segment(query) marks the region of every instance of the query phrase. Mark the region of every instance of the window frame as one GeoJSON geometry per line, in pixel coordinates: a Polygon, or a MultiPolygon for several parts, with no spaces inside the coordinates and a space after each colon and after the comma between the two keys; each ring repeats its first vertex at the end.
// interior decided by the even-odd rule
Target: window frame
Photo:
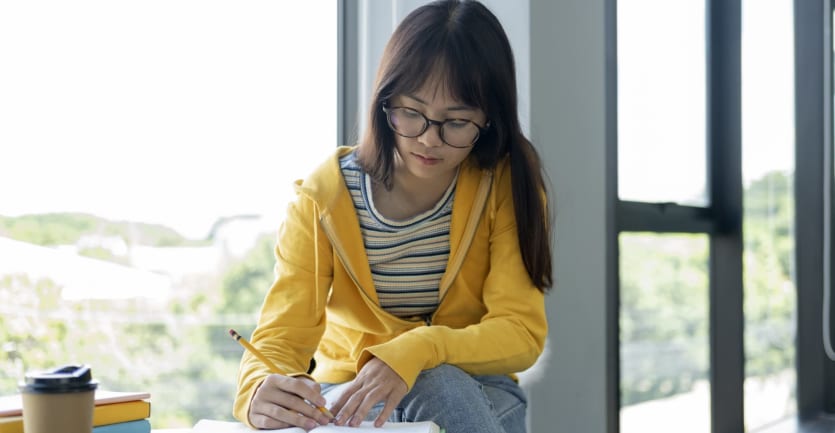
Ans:
{"type": "MultiPolygon", "coordinates": [[[[797,361],[798,414],[800,423],[813,423],[827,413],[835,412],[835,363],[828,360],[821,346],[823,339],[822,293],[824,267],[831,273],[834,263],[824,263],[824,240],[822,236],[824,220],[824,184],[826,180],[824,167],[825,147],[831,148],[831,88],[831,17],[832,5],[830,0],[794,0],[795,54],[795,106],[796,172],[795,176],[796,216],[796,247],[798,302],[797,361]]],[[[827,240],[831,246],[833,239],[827,240]]],[[[832,182],[831,172],[828,181],[832,182]]]]}
{"type": "MultiPolygon", "coordinates": [[[[611,226],[608,271],[613,276],[608,290],[610,301],[607,310],[610,354],[615,368],[619,370],[618,319],[619,275],[617,238],[620,233],[632,231],[709,233],[711,237],[710,326],[712,432],[744,432],[743,402],[744,364],[742,253],[741,221],[742,211],[741,168],[741,73],[740,64],[741,0],[708,0],[708,127],[709,183],[711,204],[708,208],[623,201],[618,199],[616,175],[610,182],[608,199],[615,211],[615,224],[611,226]]],[[[824,268],[835,275],[835,257],[825,264],[823,231],[825,182],[829,182],[829,191],[835,190],[832,172],[833,141],[832,12],[835,6],[831,0],[794,0],[795,98],[795,245],[797,304],[796,366],[798,419],[786,421],[800,432],[825,431],[835,424],[827,415],[835,412],[835,362],[829,361],[822,349],[822,293],[824,268]]],[[[617,0],[607,0],[607,121],[607,166],[613,170],[617,168],[616,14],[617,0]]],[[[608,387],[610,397],[607,405],[609,433],[619,432],[619,373],[610,377],[608,387]]],[[[829,249],[835,244],[835,235],[829,231],[829,249]]],[[[834,321],[828,325],[835,335],[834,321]]]]}
{"type": "MultiPolygon", "coordinates": [[[[744,431],[743,404],[744,362],[742,249],[742,235],[741,82],[741,0],[706,0],[706,43],[707,140],[706,145],[709,206],[685,206],[674,203],[651,203],[619,200],[616,175],[609,178],[607,199],[614,210],[614,224],[609,225],[608,286],[607,324],[610,365],[616,373],[609,376],[607,411],[609,433],[618,433],[621,406],[619,396],[620,381],[619,302],[620,295],[618,238],[621,233],[632,232],[676,233],[705,233],[710,238],[709,277],[709,339],[711,398],[711,431],[716,432],[744,431]]],[[[617,111],[617,0],[606,0],[607,54],[606,76],[607,92],[607,167],[615,174],[618,166],[617,111]]]]}

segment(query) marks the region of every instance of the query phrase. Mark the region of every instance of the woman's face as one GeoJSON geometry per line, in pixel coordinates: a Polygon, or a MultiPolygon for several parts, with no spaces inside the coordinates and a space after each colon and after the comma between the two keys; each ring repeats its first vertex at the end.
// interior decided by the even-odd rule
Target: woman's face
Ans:
{"type": "MultiPolygon", "coordinates": [[[[460,163],[469,155],[474,147],[458,148],[445,144],[440,135],[440,125],[433,124],[429,126],[423,134],[417,137],[409,138],[395,134],[397,154],[399,156],[395,170],[396,175],[410,175],[428,181],[444,182],[448,184],[460,163]]],[[[391,107],[405,107],[421,113],[429,119],[441,122],[448,119],[463,119],[472,121],[481,126],[486,125],[486,115],[480,108],[472,107],[455,100],[449,94],[445,85],[437,80],[427,80],[423,87],[411,94],[397,95],[388,102],[391,107]]],[[[448,127],[452,132],[454,124],[448,127]]]]}

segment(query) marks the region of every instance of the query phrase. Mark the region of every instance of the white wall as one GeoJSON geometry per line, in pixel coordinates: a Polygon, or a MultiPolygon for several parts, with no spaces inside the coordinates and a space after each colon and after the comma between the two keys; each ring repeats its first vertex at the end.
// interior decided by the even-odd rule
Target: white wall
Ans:
{"type": "Polygon", "coordinates": [[[605,80],[605,0],[530,0],[531,74],[531,122],[532,140],[538,147],[552,181],[556,207],[555,250],[554,258],[556,287],[546,299],[549,319],[548,357],[543,360],[545,376],[530,387],[529,419],[532,432],[603,432],[607,430],[606,407],[606,376],[614,372],[606,372],[606,179],[615,173],[605,173],[605,132],[606,119],[605,80]]]}

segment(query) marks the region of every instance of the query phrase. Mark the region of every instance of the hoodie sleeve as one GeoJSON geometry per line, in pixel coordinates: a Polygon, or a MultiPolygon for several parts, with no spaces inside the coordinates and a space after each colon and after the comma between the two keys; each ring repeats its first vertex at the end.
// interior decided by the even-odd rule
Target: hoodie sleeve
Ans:
{"type": "MultiPolygon", "coordinates": [[[[318,224],[318,213],[315,203],[301,193],[296,201],[289,206],[285,221],[281,224],[275,249],[276,262],[275,271],[276,278],[263,303],[258,323],[250,342],[280,369],[278,373],[290,376],[305,376],[325,327],[325,302],[330,285],[333,265],[329,245],[318,224]]],[[[237,393],[232,414],[239,420],[252,427],[248,418],[249,406],[255,392],[267,375],[273,373],[259,360],[246,351],[242,357],[239,374],[237,393]]]]}

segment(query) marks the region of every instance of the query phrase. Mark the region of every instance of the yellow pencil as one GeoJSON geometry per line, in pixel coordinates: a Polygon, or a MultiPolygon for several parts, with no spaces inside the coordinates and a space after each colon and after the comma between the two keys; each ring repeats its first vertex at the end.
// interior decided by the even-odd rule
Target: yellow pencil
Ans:
{"type": "MultiPolygon", "coordinates": [[[[229,329],[229,334],[247,350],[266,365],[273,373],[281,374],[281,372],[276,365],[233,329],[229,329]]],[[[333,414],[326,408],[322,406],[314,406],[320,411],[331,419],[335,418],[333,414]]]]}

